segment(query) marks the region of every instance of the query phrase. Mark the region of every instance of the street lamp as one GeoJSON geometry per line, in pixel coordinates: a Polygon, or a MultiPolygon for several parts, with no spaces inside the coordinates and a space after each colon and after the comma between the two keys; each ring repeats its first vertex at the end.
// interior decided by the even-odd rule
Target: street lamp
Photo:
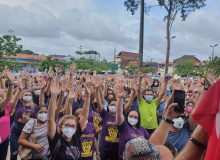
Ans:
{"type": "MultiPolygon", "coordinates": [[[[170,39],[176,38],[176,36],[174,36],[170,39]]],[[[167,39],[167,37],[164,38],[167,39]]]]}
{"type": "Polygon", "coordinates": [[[213,61],[214,51],[214,47],[218,46],[218,44],[214,44],[216,45],[210,45],[210,47],[213,47],[212,57],[212,61],[213,61]]]}

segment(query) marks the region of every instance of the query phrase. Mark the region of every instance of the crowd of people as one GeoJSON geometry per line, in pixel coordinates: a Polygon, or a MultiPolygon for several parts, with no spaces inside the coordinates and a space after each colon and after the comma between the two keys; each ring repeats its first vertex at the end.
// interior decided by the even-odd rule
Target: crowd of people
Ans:
{"type": "Polygon", "coordinates": [[[142,68],[139,68],[138,75],[128,76],[123,76],[119,74],[109,75],[106,71],[105,75],[97,75],[95,70],[92,75],[78,69],[73,65],[71,65],[68,72],[62,76],[62,66],[58,65],[55,69],[55,74],[50,66],[47,74],[46,69],[42,75],[37,74],[30,74],[28,69],[21,71],[15,76],[6,66],[4,71],[0,72],[0,160],[6,160],[9,147],[10,149],[10,160],[17,160],[19,154],[21,159],[46,160],[125,160],[185,160],[196,159],[200,160],[204,158],[207,145],[208,145],[208,137],[206,131],[194,120],[193,115],[207,91],[215,82],[215,71],[207,71],[207,75],[204,79],[195,78],[197,79],[185,78],[182,82],[181,77],[176,79],[170,75],[165,75],[156,79],[152,79],[150,74],[144,73],[142,68]],[[184,114],[174,111],[178,104],[174,102],[174,90],[180,90],[185,91],[185,105],[184,114]]]}

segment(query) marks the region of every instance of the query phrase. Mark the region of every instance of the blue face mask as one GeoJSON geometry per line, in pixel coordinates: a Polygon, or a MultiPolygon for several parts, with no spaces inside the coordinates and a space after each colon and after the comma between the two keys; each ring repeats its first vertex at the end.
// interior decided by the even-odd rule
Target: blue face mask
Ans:
{"type": "MultiPolygon", "coordinates": [[[[127,103],[124,102],[124,106],[126,106],[127,103]]],[[[132,105],[132,103],[130,106],[131,109],[132,105]]]]}
{"type": "Polygon", "coordinates": [[[153,98],[154,97],[150,95],[146,95],[145,98],[148,102],[151,102],[153,98]]]}

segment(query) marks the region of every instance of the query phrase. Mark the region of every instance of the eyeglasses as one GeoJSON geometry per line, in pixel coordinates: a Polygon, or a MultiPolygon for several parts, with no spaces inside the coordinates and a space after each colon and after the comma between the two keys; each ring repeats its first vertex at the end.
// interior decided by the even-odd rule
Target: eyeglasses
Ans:
{"type": "Polygon", "coordinates": [[[77,127],[77,125],[76,124],[70,125],[68,122],[67,124],[63,124],[64,126],[70,128],[70,127],[74,129],[78,128],[77,127]]]}

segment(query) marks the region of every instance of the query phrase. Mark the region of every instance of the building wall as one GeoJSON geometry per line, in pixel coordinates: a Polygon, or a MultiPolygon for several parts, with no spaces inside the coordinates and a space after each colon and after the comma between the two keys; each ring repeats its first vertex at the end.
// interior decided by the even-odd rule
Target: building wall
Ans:
{"type": "MultiPolygon", "coordinates": [[[[165,65],[160,65],[164,67],[162,68],[160,68],[158,64],[158,72],[156,72],[161,74],[161,76],[164,76],[165,74],[165,65]]],[[[173,65],[169,65],[168,68],[168,73],[169,73],[173,74],[174,70],[173,65]]]]}
{"type": "Polygon", "coordinates": [[[190,59],[192,60],[196,63],[197,63],[201,62],[194,57],[190,59]]]}
{"type": "Polygon", "coordinates": [[[139,54],[132,53],[126,52],[121,52],[121,66],[127,66],[131,64],[129,64],[129,61],[133,61],[131,62],[130,63],[133,64],[138,64],[138,62],[139,54]]]}

